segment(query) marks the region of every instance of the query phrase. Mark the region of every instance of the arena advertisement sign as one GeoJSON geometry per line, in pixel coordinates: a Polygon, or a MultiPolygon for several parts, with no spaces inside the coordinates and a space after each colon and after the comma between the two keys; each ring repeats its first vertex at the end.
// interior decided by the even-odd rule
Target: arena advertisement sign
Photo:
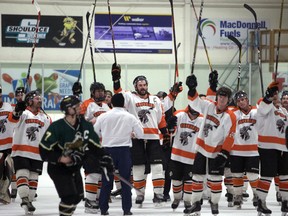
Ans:
{"type": "MultiPolygon", "coordinates": [[[[68,17],[64,16],[41,16],[40,24],[37,35],[36,46],[39,47],[64,48],[83,48],[83,38],[82,33],[83,26],[82,17],[78,16],[72,16],[68,17]]],[[[2,34],[2,47],[31,47],[34,42],[34,37],[36,26],[37,20],[37,16],[27,15],[9,15],[1,14],[2,34]]]]}
{"type": "MultiPolygon", "coordinates": [[[[73,83],[77,81],[80,70],[66,70],[50,69],[46,69],[42,70],[42,68],[36,69],[35,68],[31,70],[30,76],[28,80],[29,84],[31,90],[38,90],[42,93],[43,97],[43,110],[59,110],[60,102],[63,97],[67,95],[72,95],[72,87],[73,83]]],[[[1,71],[1,75],[3,94],[2,94],[4,102],[15,103],[15,91],[17,87],[24,87],[25,85],[27,74],[24,69],[14,68],[3,68],[1,71]]]]}
{"type": "MultiPolygon", "coordinates": [[[[242,43],[244,42],[249,34],[249,32],[254,31],[256,24],[254,20],[250,19],[240,19],[242,20],[234,19],[216,19],[204,18],[201,20],[200,27],[201,31],[203,34],[207,48],[214,49],[238,49],[236,45],[232,41],[228,39],[228,35],[231,35],[235,37],[242,43]]],[[[261,30],[269,28],[268,20],[262,20],[258,22],[259,29],[261,30]]],[[[201,40],[199,40],[199,47],[203,49],[203,44],[201,40]]],[[[243,44],[243,48],[245,48],[246,44],[243,44]]]]}
{"type": "MultiPolygon", "coordinates": [[[[121,53],[152,53],[163,54],[172,53],[172,22],[170,15],[150,15],[128,14],[125,15],[121,14],[115,14],[111,15],[113,27],[115,46],[116,52],[121,53]]],[[[107,14],[96,14],[95,17],[95,32],[94,32],[96,48],[95,47],[95,52],[113,52],[112,39],[112,35],[110,30],[109,15],[107,14]]]]}

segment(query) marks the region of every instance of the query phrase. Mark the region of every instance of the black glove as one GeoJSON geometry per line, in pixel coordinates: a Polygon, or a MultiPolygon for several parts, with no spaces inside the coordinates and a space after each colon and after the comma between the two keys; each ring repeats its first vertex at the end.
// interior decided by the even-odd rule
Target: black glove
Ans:
{"type": "Polygon", "coordinates": [[[225,168],[224,167],[227,161],[229,156],[229,152],[228,152],[225,150],[221,150],[217,155],[214,161],[214,167],[217,169],[225,168]]]}
{"type": "Polygon", "coordinates": [[[163,142],[162,147],[164,151],[169,149],[171,146],[171,142],[170,144],[171,138],[171,137],[169,133],[167,133],[163,135],[163,142]]]}
{"type": "Polygon", "coordinates": [[[25,110],[27,106],[26,107],[26,102],[24,101],[21,101],[17,102],[17,103],[14,110],[16,113],[21,114],[24,112],[22,111],[26,111],[25,110]]]}
{"type": "Polygon", "coordinates": [[[177,82],[171,87],[170,92],[172,95],[172,96],[176,98],[179,93],[183,91],[182,82],[177,82]]]}
{"type": "Polygon", "coordinates": [[[216,92],[217,87],[218,83],[218,72],[215,70],[213,70],[209,75],[209,84],[212,91],[216,92]]]}
{"type": "Polygon", "coordinates": [[[271,102],[274,95],[278,93],[279,89],[278,85],[280,84],[277,82],[273,82],[271,83],[270,83],[265,93],[265,95],[264,99],[265,99],[271,102]]]}
{"type": "Polygon", "coordinates": [[[120,80],[121,76],[121,67],[118,63],[117,65],[114,63],[113,63],[111,71],[112,77],[112,81],[120,80]]]}
{"type": "Polygon", "coordinates": [[[104,168],[106,168],[108,173],[113,173],[114,171],[114,166],[113,159],[108,155],[104,155],[99,161],[100,166],[104,168]]]}
{"type": "Polygon", "coordinates": [[[78,96],[81,94],[82,94],[82,86],[80,82],[75,82],[72,87],[72,89],[73,95],[78,96]]]}
{"type": "Polygon", "coordinates": [[[167,127],[170,133],[173,133],[175,129],[175,128],[177,125],[177,116],[172,116],[168,119],[167,123],[167,127]]]}
{"type": "Polygon", "coordinates": [[[63,154],[65,156],[69,156],[71,159],[73,161],[69,164],[66,165],[68,166],[73,166],[78,165],[82,163],[82,159],[83,159],[85,153],[83,152],[71,149],[68,149],[64,151],[63,154]]]}
{"type": "Polygon", "coordinates": [[[186,79],[186,85],[188,86],[189,90],[195,90],[197,86],[198,85],[196,76],[193,74],[191,75],[189,75],[186,79]]]}

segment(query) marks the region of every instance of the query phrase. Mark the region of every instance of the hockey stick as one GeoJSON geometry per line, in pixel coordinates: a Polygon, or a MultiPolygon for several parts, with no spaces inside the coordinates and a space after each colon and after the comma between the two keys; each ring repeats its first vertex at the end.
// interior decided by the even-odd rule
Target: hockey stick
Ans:
{"type": "Polygon", "coordinates": [[[237,91],[239,91],[240,87],[241,71],[241,61],[242,49],[242,45],[239,41],[238,39],[231,35],[228,35],[228,39],[230,39],[232,41],[238,46],[239,50],[238,68],[237,84],[237,91]]]}
{"type": "Polygon", "coordinates": [[[111,32],[112,44],[113,48],[114,60],[115,65],[117,65],[116,52],[115,47],[114,34],[112,22],[112,18],[111,13],[110,4],[109,0],[107,0],[108,9],[109,17],[110,30],[111,32]]]}
{"type": "MultiPolygon", "coordinates": [[[[210,70],[211,73],[213,70],[211,62],[209,57],[207,48],[206,43],[203,36],[201,29],[201,27],[199,27],[199,32],[204,48],[205,52],[208,62],[210,70]]],[[[191,0],[191,2],[194,12],[197,22],[199,22],[198,16],[194,5],[193,0],[191,0]]]]}
{"type": "Polygon", "coordinates": [[[253,8],[251,8],[248,4],[244,4],[244,7],[251,12],[254,17],[255,21],[255,28],[257,31],[258,40],[257,41],[257,46],[258,60],[258,64],[260,76],[260,81],[261,87],[262,97],[264,97],[264,92],[263,79],[262,68],[261,55],[259,43],[259,34],[260,32],[257,20],[257,15],[253,8]]]}
{"type": "Polygon", "coordinates": [[[133,184],[132,184],[119,174],[115,172],[113,172],[113,176],[114,175],[118,178],[124,183],[132,189],[134,189],[139,193],[142,195],[144,195],[144,193],[140,190],[133,186],[133,184]]]}
{"type": "MultiPolygon", "coordinates": [[[[95,13],[96,3],[97,0],[95,0],[95,4],[94,2],[93,6],[94,4],[93,9],[92,15],[93,14],[91,18],[89,27],[88,32],[86,39],[84,50],[82,57],[80,68],[80,71],[78,77],[77,82],[79,82],[82,72],[84,60],[86,54],[87,44],[88,46],[89,34],[91,29],[93,18],[95,13]]],[[[86,18],[87,17],[87,13],[89,13],[88,11],[86,14],[86,18]]]]}
{"type": "Polygon", "coordinates": [[[282,0],[281,5],[280,21],[279,25],[278,40],[276,54],[276,58],[275,73],[274,81],[276,81],[277,80],[278,70],[279,55],[280,43],[281,34],[282,26],[283,9],[284,7],[284,0],[282,0]]]}
{"type": "Polygon", "coordinates": [[[194,47],[193,58],[191,68],[191,74],[195,73],[194,72],[194,68],[196,59],[196,56],[198,44],[199,33],[201,20],[203,8],[204,6],[204,0],[201,0],[201,4],[200,9],[199,17],[197,25],[197,29],[195,42],[194,47]]]}
{"type": "Polygon", "coordinates": [[[40,7],[37,1],[36,0],[32,0],[32,3],[35,7],[37,11],[38,17],[37,15],[37,20],[35,32],[34,37],[34,42],[32,48],[31,54],[30,61],[28,68],[28,70],[25,84],[24,85],[24,93],[26,94],[29,87],[29,83],[28,82],[30,75],[33,59],[36,46],[37,40],[37,36],[39,28],[41,16],[41,12],[40,7]]]}
{"type": "MultiPolygon", "coordinates": [[[[86,14],[87,29],[88,31],[88,36],[90,51],[91,60],[92,64],[92,68],[93,72],[94,82],[96,82],[96,78],[95,67],[94,62],[93,49],[92,45],[90,32],[92,23],[92,21],[90,25],[89,23],[89,20],[90,14],[88,11],[86,14]]],[[[94,14],[93,12],[91,19],[92,20],[93,20],[94,14]]],[[[96,5],[96,2],[95,3],[96,5]]]]}

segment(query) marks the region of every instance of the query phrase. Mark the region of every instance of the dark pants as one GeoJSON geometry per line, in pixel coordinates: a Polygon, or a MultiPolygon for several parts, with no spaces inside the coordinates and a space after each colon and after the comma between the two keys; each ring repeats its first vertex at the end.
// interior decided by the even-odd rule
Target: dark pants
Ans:
{"type": "MultiPolygon", "coordinates": [[[[120,176],[124,178],[129,182],[130,182],[130,177],[132,164],[130,148],[128,147],[113,147],[111,148],[105,148],[105,151],[110,154],[113,159],[114,164],[116,169],[120,170],[119,171],[120,176]]],[[[99,201],[101,212],[103,213],[107,212],[109,208],[109,203],[108,205],[111,189],[112,191],[113,185],[113,173],[108,173],[109,180],[108,182],[106,178],[104,173],[102,179],[102,184],[100,196],[99,201]]],[[[122,208],[124,212],[125,213],[130,211],[132,206],[132,197],[131,188],[127,185],[125,183],[121,182],[122,190],[122,208]]]]}

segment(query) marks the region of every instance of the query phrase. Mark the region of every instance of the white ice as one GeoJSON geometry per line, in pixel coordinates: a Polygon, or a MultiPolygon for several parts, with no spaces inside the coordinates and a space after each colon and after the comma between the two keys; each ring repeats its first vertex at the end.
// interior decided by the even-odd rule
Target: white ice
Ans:
{"type": "MultiPolygon", "coordinates": [[[[38,196],[36,200],[33,204],[36,207],[35,216],[47,216],[58,215],[58,204],[60,200],[57,194],[53,184],[46,171],[46,165],[45,163],[43,173],[39,179],[39,184],[37,192],[38,196]]],[[[171,201],[167,202],[164,207],[154,207],[152,200],[153,196],[151,178],[148,176],[145,200],[141,209],[135,203],[134,205],[136,195],[133,190],[133,206],[131,210],[135,216],[152,216],[156,215],[163,216],[183,216],[184,203],[182,201],[174,213],[171,207],[171,201]]],[[[223,191],[219,206],[219,216],[256,216],[257,212],[252,203],[252,192],[249,186],[248,192],[250,196],[246,202],[242,205],[242,209],[239,210],[234,207],[227,207],[227,202],[224,196],[225,186],[223,186],[223,191]]],[[[17,216],[24,215],[24,210],[20,206],[20,199],[18,195],[15,201],[7,205],[0,204],[0,216],[17,216]]],[[[279,216],[281,215],[281,206],[276,201],[276,195],[274,183],[272,182],[267,200],[267,205],[272,211],[272,215],[279,216]]],[[[121,207],[121,198],[115,198],[110,205],[109,212],[110,216],[119,216],[123,215],[121,207]]],[[[84,212],[84,202],[80,202],[74,214],[75,216],[92,215],[84,212]]],[[[206,199],[204,201],[201,213],[202,216],[211,215],[210,207],[206,199]]],[[[170,195],[173,201],[173,194],[171,190],[170,195]]],[[[100,215],[99,211],[98,213],[94,215],[100,215]]]]}

